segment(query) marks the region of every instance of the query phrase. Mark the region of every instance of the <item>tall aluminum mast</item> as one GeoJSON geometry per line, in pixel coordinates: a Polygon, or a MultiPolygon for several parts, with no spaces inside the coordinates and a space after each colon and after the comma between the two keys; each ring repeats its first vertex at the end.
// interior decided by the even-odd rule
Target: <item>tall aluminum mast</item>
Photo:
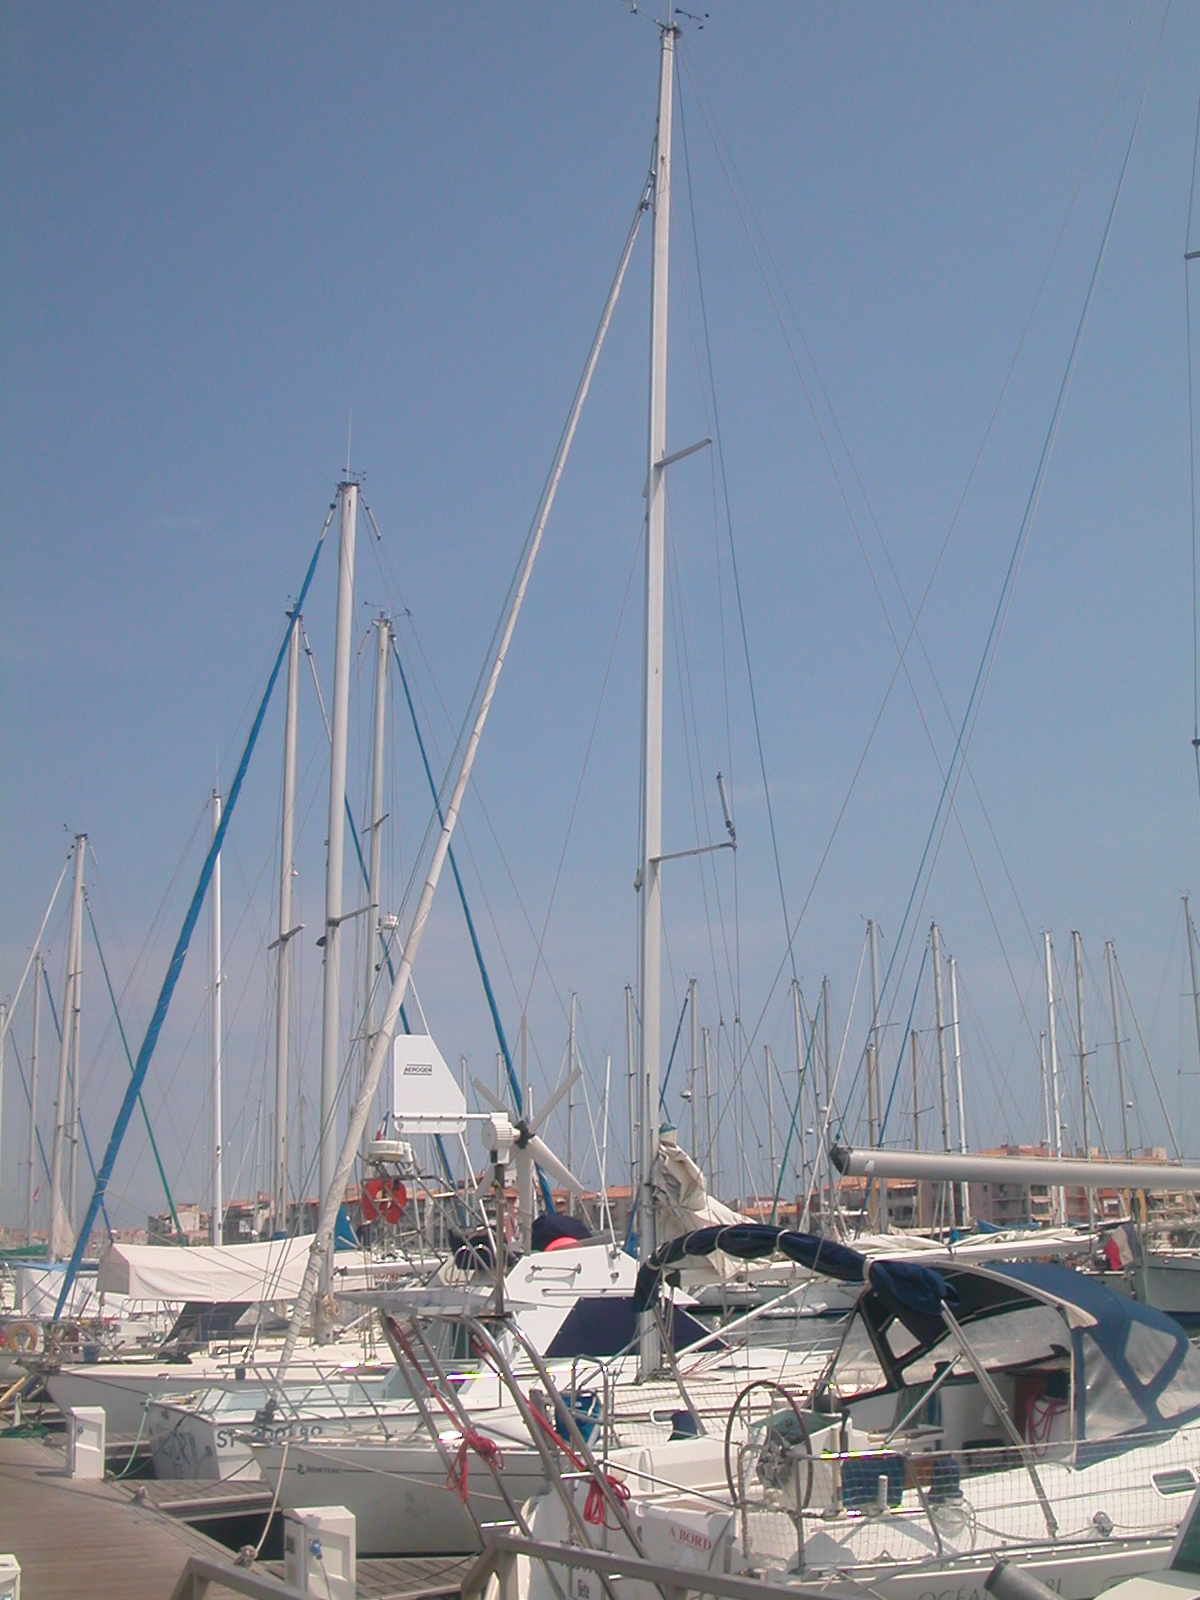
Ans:
{"type": "Polygon", "coordinates": [[[1121,1035],[1120,1014],[1115,971],[1115,948],[1111,940],[1105,944],[1105,953],[1107,962],[1119,1093],[1124,1157],[1126,1161],[1132,1160],[1128,1123],[1128,1109],[1121,1035]]]}
{"type": "MultiPolygon", "coordinates": [[[[574,1159],[573,1131],[574,1117],[574,1074],[576,1062],[577,1044],[576,1022],[577,1008],[577,993],[572,991],[570,997],[570,1009],[567,1071],[569,1084],[567,1110],[567,1167],[573,1174],[575,1170],[574,1159]]],[[[574,1214],[574,1193],[568,1190],[568,1214],[574,1214]]]]}
{"type": "MultiPolygon", "coordinates": [[[[878,947],[878,922],[871,918],[868,925],[872,1000],[872,1020],[870,1054],[867,1070],[874,1075],[874,1092],[873,1099],[878,1127],[878,1144],[882,1147],[884,1111],[882,1095],[882,1072],[880,1052],[878,947]]],[[[887,1182],[885,1178],[878,1183],[877,1219],[880,1231],[889,1232],[889,1200],[887,1182]]]]}
{"type": "MultiPolygon", "coordinates": [[[[943,976],[939,927],[934,921],[931,925],[931,944],[935,1002],[936,1036],[943,1152],[949,1152],[951,1148],[948,1071],[943,1001],[943,976]]],[[[953,1220],[953,1210],[951,1201],[951,1220],[953,1220]]],[[[942,1193],[948,1195],[948,1189],[942,1193]]]]}
{"type": "Polygon", "coordinates": [[[1200,986],[1197,981],[1196,949],[1196,934],[1190,912],[1189,897],[1184,894],[1183,901],[1185,916],[1185,929],[1188,945],[1194,1014],[1196,1029],[1198,1052],[1200,1052],[1200,986]]]}
{"type": "MultiPolygon", "coordinates": [[[[372,771],[372,803],[368,865],[368,899],[364,942],[366,951],[363,1031],[363,1070],[365,1074],[376,1029],[379,986],[377,966],[380,958],[381,943],[379,938],[382,853],[387,679],[388,659],[391,642],[391,621],[382,614],[375,620],[376,638],[376,667],[374,700],[372,771]]],[[[368,1138],[372,1124],[368,1123],[367,1132],[368,1138]]]]}
{"type": "Polygon", "coordinates": [[[288,1167],[288,1069],[290,1038],[290,1004],[291,942],[300,930],[292,925],[294,857],[294,832],[299,666],[301,623],[298,613],[293,613],[288,643],[281,838],[279,910],[277,953],[274,1167],[272,1192],[273,1231],[287,1231],[288,1167]]]}
{"type": "Polygon", "coordinates": [[[67,1118],[68,1070],[71,1037],[70,1018],[75,975],[74,958],[80,942],[84,857],[87,834],[78,834],[75,840],[74,877],[68,937],[68,956],[60,1038],[54,1133],[51,1164],[50,1202],[51,1214],[48,1247],[48,1260],[57,1261],[69,1257],[74,1246],[74,1239],[63,1186],[64,1143],[69,1134],[67,1118]]]}
{"type": "MultiPolygon", "coordinates": [[[[342,915],[344,830],[355,543],[358,484],[348,479],[340,484],[339,563],[333,682],[325,908],[320,1114],[319,1186],[322,1204],[332,1184],[338,1154],[337,1095],[341,1061],[340,1028],[340,948],[342,915]]],[[[332,1242],[322,1265],[321,1296],[328,1294],[332,1242]]]]}
{"type": "MultiPolygon", "coordinates": [[[[670,22],[662,28],[658,112],[654,166],[652,282],[648,436],[642,791],[643,853],[641,867],[641,1044],[640,1065],[641,1147],[638,1237],[639,1259],[645,1261],[655,1250],[656,1234],[652,1188],[652,1171],[658,1143],[661,1030],[661,866],[663,733],[665,484],[671,149],[675,28],[670,22]]],[[[643,1378],[658,1367],[658,1343],[652,1315],[643,1313],[639,1328],[639,1370],[643,1378]]]]}
{"type": "MultiPolygon", "coordinates": [[[[1062,1158],[1062,1128],[1058,1065],[1057,1033],[1053,973],[1053,953],[1051,935],[1047,930],[1044,934],[1044,946],[1049,1043],[1050,1047],[1050,1083],[1053,1118],[1053,1153],[1055,1157],[1062,1158]]],[[[1055,1220],[1060,1224],[1066,1221],[1065,1190],[1060,1186],[1056,1189],[1055,1220]]]]}
{"type": "Polygon", "coordinates": [[[26,1244],[33,1245],[34,1201],[36,1182],[37,1129],[36,1120],[38,1101],[38,1071],[40,1040],[40,1022],[43,958],[39,950],[35,957],[32,1039],[30,1069],[30,1106],[28,1152],[29,1165],[26,1216],[26,1244]]]}
{"type": "Polygon", "coordinates": [[[699,1036],[696,1004],[697,1000],[697,980],[693,976],[689,981],[688,991],[690,1039],[690,1075],[691,1097],[690,1101],[691,1123],[691,1155],[699,1162],[697,1106],[699,1049],[699,1036]]]}
{"type": "MultiPolygon", "coordinates": [[[[212,971],[211,1014],[212,1125],[211,1132],[212,1174],[212,1206],[210,1218],[210,1243],[219,1246],[223,1239],[222,1110],[222,919],[221,860],[219,852],[213,862],[210,896],[211,967],[212,971]]],[[[212,796],[212,834],[215,839],[220,823],[222,802],[219,791],[214,789],[212,796]]]]}
{"type": "Polygon", "coordinates": [[[71,1130],[69,1145],[69,1165],[70,1215],[73,1232],[77,1226],[78,1210],[78,1157],[81,1138],[80,1087],[81,1065],[82,951],[82,920],[81,915],[75,931],[75,945],[71,960],[74,976],[71,992],[71,1009],[69,1019],[64,1015],[63,1026],[70,1026],[70,1082],[71,1130]]]}
{"type": "MultiPolygon", "coordinates": [[[[952,956],[949,961],[950,1000],[958,1130],[958,1153],[965,1155],[967,1151],[965,1124],[965,1111],[962,1066],[961,1037],[959,1016],[956,959],[952,956]]],[[[960,1222],[965,1227],[970,1225],[970,1209],[969,1184],[964,1182],[960,1187],[960,1222]]]]}
{"type": "MultiPolygon", "coordinates": [[[[1081,938],[1077,930],[1072,932],[1078,1039],[1081,1098],[1083,1155],[1085,1161],[1090,1159],[1089,1105],[1090,1091],[1087,1068],[1087,1057],[1083,1001],[1083,984],[1081,938]]],[[[1093,1190],[1089,1187],[1086,1191],[1086,1198],[1089,1232],[1094,1230],[1094,1201],[1093,1190]]]]}

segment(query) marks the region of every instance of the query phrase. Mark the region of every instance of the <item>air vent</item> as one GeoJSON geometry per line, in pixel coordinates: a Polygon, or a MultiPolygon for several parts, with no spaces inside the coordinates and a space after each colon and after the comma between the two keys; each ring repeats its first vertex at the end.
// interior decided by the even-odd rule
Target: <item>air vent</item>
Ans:
{"type": "Polygon", "coordinates": [[[1196,1489],[1196,1478],[1189,1468],[1179,1468],[1154,1472],[1151,1477],[1155,1487],[1161,1495],[1168,1496],[1182,1494],[1190,1494],[1196,1489]]]}

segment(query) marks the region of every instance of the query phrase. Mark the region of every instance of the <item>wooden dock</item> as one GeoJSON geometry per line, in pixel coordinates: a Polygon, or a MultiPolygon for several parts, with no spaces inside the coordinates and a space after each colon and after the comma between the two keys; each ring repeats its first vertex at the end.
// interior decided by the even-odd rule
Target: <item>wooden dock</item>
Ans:
{"type": "MultiPolygon", "coordinates": [[[[233,1512],[263,1515],[271,1500],[259,1485],[72,1480],[66,1476],[62,1437],[45,1441],[33,1438],[0,1438],[0,1552],[12,1552],[22,1565],[22,1600],[59,1600],[63,1596],[86,1595],[91,1600],[170,1600],[185,1563],[194,1555],[230,1565],[233,1553],[198,1529],[233,1512]]],[[[447,1600],[456,1595],[475,1558],[361,1559],[356,1566],[359,1600],[447,1600]]],[[[283,1562],[263,1561],[255,1569],[282,1582],[283,1562]]],[[[209,1600],[226,1600],[234,1591],[214,1585],[208,1589],[209,1600]]]]}
{"type": "Polygon", "coordinates": [[[0,1439],[0,1551],[14,1553],[22,1567],[22,1600],[60,1600],[64,1596],[87,1595],[93,1600],[169,1600],[188,1557],[195,1554],[228,1561],[230,1553],[184,1523],[168,1519],[111,1482],[72,1480],[66,1476],[64,1445],[27,1438],[0,1439]]]}

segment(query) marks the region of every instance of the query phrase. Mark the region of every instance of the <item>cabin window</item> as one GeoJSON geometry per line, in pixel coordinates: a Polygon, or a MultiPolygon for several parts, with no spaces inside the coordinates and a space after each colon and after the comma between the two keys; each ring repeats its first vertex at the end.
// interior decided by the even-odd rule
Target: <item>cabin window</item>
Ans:
{"type": "Polygon", "coordinates": [[[861,1317],[854,1315],[839,1353],[833,1375],[833,1389],[841,1396],[869,1393],[887,1387],[888,1381],[861,1317]]]}
{"type": "MultiPolygon", "coordinates": [[[[988,1369],[1053,1362],[1068,1366],[1069,1335],[1063,1318],[1056,1308],[1046,1305],[1033,1305],[979,1318],[964,1326],[964,1335],[976,1357],[988,1369]]],[[[907,1363],[901,1358],[906,1385],[921,1384],[932,1379],[938,1365],[948,1360],[958,1347],[948,1334],[907,1363]]],[[[960,1370],[966,1367],[960,1356],[960,1370]]]]}
{"type": "Polygon", "coordinates": [[[1176,1353],[1179,1341],[1178,1337],[1172,1333],[1137,1322],[1131,1322],[1125,1348],[1125,1357],[1138,1380],[1148,1387],[1152,1385],[1165,1365],[1176,1353]]]}
{"type": "Polygon", "coordinates": [[[1186,1348],[1183,1363],[1157,1397],[1157,1407],[1164,1421],[1177,1424],[1187,1416],[1200,1411],[1200,1352],[1189,1343],[1186,1348]]]}
{"type": "Polygon", "coordinates": [[[1093,1337],[1085,1332],[1082,1337],[1086,1394],[1084,1419],[1086,1437],[1090,1440],[1112,1438],[1143,1427],[1146,1420],[1144,1413],[1093,1337]]]}

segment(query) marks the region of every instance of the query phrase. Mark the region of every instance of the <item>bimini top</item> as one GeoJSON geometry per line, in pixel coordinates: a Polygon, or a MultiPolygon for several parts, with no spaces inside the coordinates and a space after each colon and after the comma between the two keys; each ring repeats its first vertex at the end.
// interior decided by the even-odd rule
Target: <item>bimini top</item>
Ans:
{"type": "Polygon", "coordinates": [[[776,1251],[820,1274],[864,1285],[853,1314],[862,1320],[887,1388],[900,1389],[924,1383],[954,1346],[954,1335],[942,1312],[947,1306],[979,1360],[988,1368],[1014,1370],[1058,1366],[1074,1400],[1073,1433],[1075,1440],[1107,1440],[1174,1429],[1200,1416],[1200,1356],[1178,1324],[1165,1314],[1112,1291],[1093,1278],[1066,1266],[1030,1262],[977,1265],[944,1264],[935,1269],[912,1262],[872,1259],[838,1241],[765,1225],[742,1224],[701,1230],[666,1244],[640,1268],[637,1290],[638,1307],[651,1305],[666,1272],[684,1259],[718,1249],[742,1259],[762,1259],[776,1251]]]}

